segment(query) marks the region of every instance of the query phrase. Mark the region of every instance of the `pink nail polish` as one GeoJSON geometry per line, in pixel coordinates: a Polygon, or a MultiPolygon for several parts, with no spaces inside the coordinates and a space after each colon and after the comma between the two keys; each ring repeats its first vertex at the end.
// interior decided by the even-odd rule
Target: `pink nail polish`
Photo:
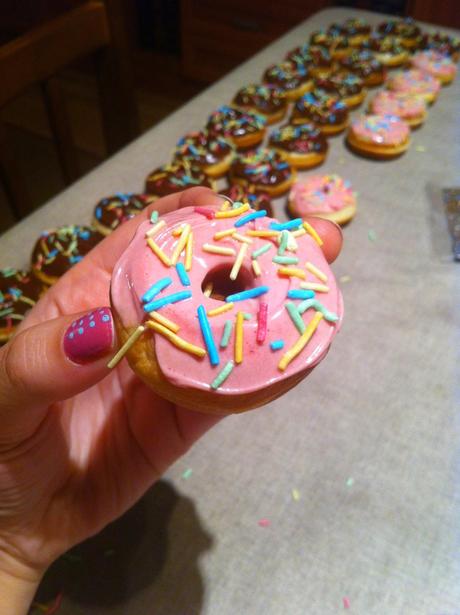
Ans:
{"type": "Polygon", "coordinates": [[[98,308],[79,318],[72,323],[66,331],[64,335],[64,352],[70,360],[76,363],[84,363],[89,362],[108,353],[112,348],[114,340],[114,329],[111,311],[109,307],[98,308]]]}

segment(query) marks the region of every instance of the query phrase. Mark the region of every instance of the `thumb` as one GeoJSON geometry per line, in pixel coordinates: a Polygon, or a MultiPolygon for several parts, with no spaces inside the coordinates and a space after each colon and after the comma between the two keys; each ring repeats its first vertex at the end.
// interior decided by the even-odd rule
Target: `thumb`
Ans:
{"type": "Polygon", "coordinates": [[[66,315],[25,329],[17,334],[0,352],[0,442],[6,437],[11,427],[17,435],[35,427],[43,418],[46,407],[55,402],[70,398],[95,384],[109,372],[107,365],[107,356],[113,349],[115,341],[115,331],[110,307],[102,307],[81,315],[66,315]]]}

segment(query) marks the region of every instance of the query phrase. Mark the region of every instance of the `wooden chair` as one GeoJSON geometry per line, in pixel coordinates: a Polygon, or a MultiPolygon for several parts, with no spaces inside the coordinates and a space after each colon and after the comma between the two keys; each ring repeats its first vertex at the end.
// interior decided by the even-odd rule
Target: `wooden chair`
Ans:
{"type": "MultiPolygon", "coordinates": [[[[108,153],[112,153],[136,137],[139,133],[138,117],[131,74],[129,66],[128,41],[124,26],[123,12],[125,8],[124,0],[89,0],[69,11],[37,27],[0,47],[0,111],[5,104],[16,97],[29,86],[40,83],[51,131],[56,144],[64,181],[68,184],[80,176],[63,94],[56,74],[63,68],[81,56],[93,55],[96,62],[104,136],[108,153]]],[[[18,220],[29,211],[27,196],[23,181],[8,148],[4,125],[0,122],[0,176],[14,215],[18,220]]]]}

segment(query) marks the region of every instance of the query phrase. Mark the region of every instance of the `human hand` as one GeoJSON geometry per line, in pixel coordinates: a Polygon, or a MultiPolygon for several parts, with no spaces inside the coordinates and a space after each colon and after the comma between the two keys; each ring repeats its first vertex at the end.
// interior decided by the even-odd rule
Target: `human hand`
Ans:
{"type": "MultiPolygon", "coordinates": [[[[109,305],[109,286],[113,267],[129,243],[138,225],[156,208],[160,213],[191,205],[208,205],[222,201],[207,188],[194,188],[181,193],[160,199],[148,210],[120,227],[57,282],[31,311],[12,341],[0,350],[0,613],[21,613],[26,611],[42,575],[52,561],[75,544],[96,533],[131,506],[163,472],[193,444],[219,418],[180,408],[159,397],[132,372],[125,361],[112,371],[107,368],[107,358],[114,352],[116,341],[109,305]],[[77,342],[64,341],[68,327],[82,319],[86,331],[77,342]],[[90,330],[90,320],[97,322],[90,330]]],[[[325,255],[331,263],[340,251],[342,234],[335,224],[312,218],[311,222],[323,239],[325,255]]]]}

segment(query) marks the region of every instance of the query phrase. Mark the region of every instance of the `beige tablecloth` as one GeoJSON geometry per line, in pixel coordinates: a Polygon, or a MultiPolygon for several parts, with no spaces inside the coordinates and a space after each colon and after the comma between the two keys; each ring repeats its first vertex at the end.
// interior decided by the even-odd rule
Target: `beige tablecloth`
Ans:
{"type": "MultiPolygon", "coordinates": [[[[51,569],[42,590],[48,597],[63,589],[62,615],[190,615],[325,615],[347,611],[361,615],[456,615],[460,613],[460,572],[459,335],[460,268],[453,263],[440,198],[441,187],[460,184],[458,143],[460,79],[443,90],[424,127],[414,133],[411,149],[397,161],[377,162],[355,157],[345,149],[342,136],[332,139],[330,156],[320,172],[337,172],[350,180],[359,193],[359,213],[345,230],[344,252],[334,267],[337,277],[344,277],[345,322],[328,357],[306,381],[282,398],[260,410],[224,420],[163,478],[129,514],[51,569]]],[[[383,17],[342,8],[321,11],[224,78],[0,238],[0,265],[24,265],[39,230],[61,223],[89,222],[95,201],[117,191],[140,191],[147,171],[167,160],[174,142],[187,130],[202,127],[210,110],[229,100],[240,86],[259,79],[264,68],[307,39],[311,30],[357,13],[375,23],[383,17]]]]}

